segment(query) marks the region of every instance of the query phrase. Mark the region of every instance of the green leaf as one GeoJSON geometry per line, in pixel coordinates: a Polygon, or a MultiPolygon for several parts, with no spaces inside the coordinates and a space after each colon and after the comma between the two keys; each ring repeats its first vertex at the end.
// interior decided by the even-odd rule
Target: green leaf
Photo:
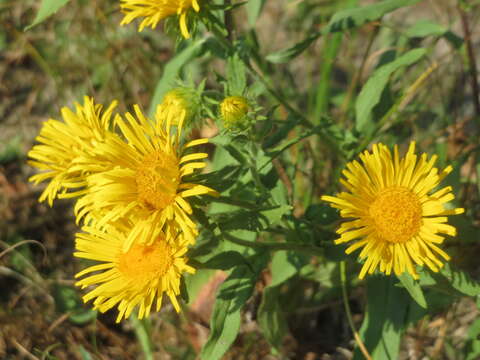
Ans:
{"type": "Polygon", "coordinates": [[[228,270],[236,266],[244,265],[247,263],[245,257],[236,251],[226,251],[218,254],[213,257],[203,264],[205,268],[209,269],[213,269],[228,270]]]}
{"type": "Polygon", "coordinates": [[[178,53],[171,59],[165,65],[162,77],[158,81],[153,95],[148,113],[151,118],[154,114],[157,106],[161,101],[165,93],[170,89],[183,66],[196,57],[202,52],[205,39],[199,39],[199,40],[191,42],[188,46],[178,53]]]}
{"type": "Polygon", "coordinates": [[[421,37],[421,38],[429,36],[441,36],[448,31],[445,27],[437,23],[432,22],[427,20],[417,22],[405,32],[405,35],[412,38],[417,37],[421,37]]]}
{"type": "Polygon", "coordinates": [[[288,330],[286,318],[279,302],[280,291],[280,287],[273,287],[269,286],[264,289],[261,303],[258,309],[257,320],[262,333],[275,350],[278,350],[284,337],[288,330]]]}
{"type": "Polygon", "coordinates": [[[288,62],[300,54],[305,50],[317,39],[321,36],[321,33],[314,33],[314,34],[292,46],[292,47],[275,52],[267,55],[266,60],[270,62],[279,64],[280,63],[284,63],[288,62]]]}
{"type": "Polygon", "coordinates": [[[237,266],[226,280],[221,286],[218,292],[210,324],[210,334],[201,352],[201,359],[208,360],[215,360],[220,359],[228,349],[235,339],[239,330],[241,319],[241,309],[252,294],[260,271],[264,268],[267,258],[263,254],[252,256],[250,266],[245,265],[237,266]]]}
{"type": "Polygon", "coordinates": [[[148,319],[139,319],[135,316],[132,316],[130,320],[132,324],[138,341],[141,347],[143,353],[146,360],[153,360],[153,345],[151,339],[150,325],[148,319]]]}
{"type": "Polygon", "coordinates": [[[269,286],[274,287],[280,285],[293,276],[298,273],[303,266],[308,263],[307,258],[303,255],[295,252],[289,251],[279,251],[274,254],[272,261],[271,268],[272,279],[269,286]]]}
{"type": "Polygon", "coordinates": [[[313,204],[309,205],[304,215],[305,219],[315,224],[322,225],[327,225],[332,223],[338,219],[338,214],[337,210],[333,208],[329,205],[322,203],[318,204],[313,204]]]}
{"type": "Polygon", "coordinates": [[[24,155],[22,149],[22,138],[19,134],[10,139],[6,141],[3,146],[0,147],[0,164],[5,164],[21,159],[24,155]]]}
{"type": "Polygon", "coordinates": [[[426,55],[427,51],[423,48],[419,48],[410,51],[389,63],[386,64],[377,69],[369,79],[362,89],[358,97],[355,105],[356,115],[356,127],[358,131],[363,131],[368,129],[372,125],[371,116],[374,108],[380,101],[382,93],[387,85],[391,75],[396,71],[402,68],[413,64],[418,61],[426,55]]]}
{"type": "Polygon", "coordinates": [[[342,10],[333,15],[329,23],[326,28],[322,30],[322,33],[341,32],[351,28],[358,27],[368,22],[378,20],[386,14],[399,8],[415,4],[422,0],[386,0],[369,5],[342,10]]]}
{"type": "Polygon", "coordinates": [[[62,7],[67,4],[71,0],[43,0],[41,3],[40,8],[33,22],[28,26],[24,29],[25,31],[42,22],[47,18],[58,11],[62,7]]]}
{"type": "Polygon", "coordinates": [[[246,75],[246,70],[244,62],[240,58],[237,53],[235,55],[228,58],[227,65],[227,77],[228,91],[228,95],[233,95],[240,96],[243,94],[247,84],[246,75]]]}
{"type": "Polygon", "coordinates": [[[388,0],[361,7],[355,7],[339,11],[333,15],[328,25],[322,31],[312,34],[305,39],[299,42],[293,46],[270,54],[266,56],[267,60],[273,63],[285,63],[297,56],[305,50],[316,40],[321,36],[329,33],[340,32],[356,27],[360,26],[368,22],[377,20],[386,14],[399,8],[415,4],[422,0],[388,0]]]}
{"type": "Polygon", "coordinates": [[[463,43],[463,39],[448,29],[441,25],[437,23],[426,20],[417,22],[405,32],[405,35],[410,38],[422,38],[430,36],[444,37],[448,41],[457,49],[461,47],[463,43]]]}
{"type": "Polygon", "coordinates": [[[93,322],[97,317],[97,311],[89,309],[79,309],[75,311],[74,311],[70,314],[69,319],[73,324],[80,325],[84,325],[93,322]]]}
{"type": "Polygon", "coordinates": [[[290,212],[293,208],[292,206],[288,205],[279,205],[279,206],[266,210],[260,211],[260,214],[265,217],[268,221],[269,226],[272,226],[278,224],[283,216],[290,212]]]}
{"type": "Polygon", "coordinates": [[[426,270],[420,272],[420,285],[431,286],[435,289],[436,288],[448,293],[459,296],[459,295],[476,296],[480,295],[480,283],[474,280],[466,273],[457,269],[452,269],[451,265],[448,263],[437,273],[426,270]]]}
{"type": "Polygon", "coordinates": [[[93,356],[81,345],[79,345],[78,348],[79,354],[80,352],[81,358],[83,360],[94,360],[93,356]]]}
{"type": "Polygon", "coordinates": [[[241,210],[220,214],[217,221],[222,231],[240,230],[241,229],[252,231],[262,231],[278,223],[284,215],[291,211],[292,207],[289,205],[280,205],[261,211],[255,211],[241,210]]]}
{"type": "MultiPolygon", "coordinates": [[[[319,59],[320,67],[320,75],[317,86],[315,88],[315,95],[309,98],[314,101],[314,104],[309,104],[309,108],[314,108],[314,119],[316,119],[316,123],[322,122],[322,116],[327,111],[329,103],[332,99],[329,95],[331,90],[331,80],[336,60],[340,50],[343,39],[343,34],[339,32],[333,34],[329,34],[323,38],[323,42],[321,58],[319,59]]],[[[337,3],[338,10],[342,11],[358,7],[358,0],[346,0],[338,2],[337,3]]]]}
{"type": "MultiPolygon", "coordinates": [[[[386,360],[394,360],[398,359],[401,337],[406,327],[406,322],[409,306],[411,302],[410,298],[404,289],[394,286],[394,277],[372,276],[367,279],[367,310],[360,331],[360,336],[373,359],[386,360]]],[[[364,358],[358,347],[355,351],[353,359],[359,360],[364,358]]]]}
{"type": "Polygon", "coordinates": [[[274,254],[271,265],[271,271],[272,279],[270,284],[264,290],[262,297],[262,301],[258,310],[258,322],[264,336],[274,349],[278,350],[284,336],[287,332],[288,328],[285,316],[279,300],[280,292],[280,286],[286,281],[298,273],[302,267],[308,263],[307,256],[290,251],[279,251],[274,254]]]}
{"type": "Polygon", "coordinates": [[[255,26],[257,20],[262,10],[266,0],[249,0],[246,4],[246,8],[247,12],[248,22],[251,27],[255,26]]]}
{"type": "Polygon", "coordinates": [[[467,360],[474,360],[480,358],[480,319],[476,319],[469,328],[468,332],[467,339],[464,350],[465,358],[467,360]]]}
{"type": "Polygon", "coordinates": [[[62,285],[58,284],[54,284],[53,289],[53,297],[55,301],[56,310],[63,313],[76,310],[81,308],[82,302],[80,298],[76,289],[70,286],[62,285]]]}
{"type": "Polygon", "coordinates": [[[399,276],[397,276],[403,286],[409,293],[412,297],[422,308],[426,309],[427,307],[427,303],[425,298],[421,287],[419,284],[419,282],[414,280],[410,275],[406,273],[403,273],[399,276]]]}

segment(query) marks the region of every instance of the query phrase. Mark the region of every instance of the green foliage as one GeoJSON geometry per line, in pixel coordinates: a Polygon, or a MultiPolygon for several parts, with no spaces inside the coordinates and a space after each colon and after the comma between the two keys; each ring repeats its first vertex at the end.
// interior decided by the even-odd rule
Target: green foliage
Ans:
{"type": "Polygon", "coordinates": [[[341,10],[334,14],[326,27],[322,31],[313,33],[303,40],[290,48],[274,53],[267,55],[266,59],[273,63],[283,63],[288,62],[308,48],[311,44],[321,36],[331,33],[340,32],[353,28],[358,27],[368,22],[374,21],[379,19],[386,14],[399,8],[411,5],[419,2],[422,0],[388,0],[361,7],[354,7],[341,10]]]}
{"type": "Polygon", "coordinates": [[[235,54],[227,59],[227,65],[226,69],[227,73],[227,91],[228,96],[240,96],[244,94],[247,84],[246,73],[246,69],[244,63],[240,58],[238,54],[235,54]]]}
{"type": "Polygon", "coordinates": [[[71,0],[42,0],[40,7],[37,14],[35,18],[31,24],[24,29],[28,30],[34,26],[39,24],[52,15],[69,2],[71,0]]]}
{"type": "Polygon", "coordinates": [[[331,19],[327,27],[323,31],[323,33],[336,32],[342,32],[349,29],[360,26],[366,23],[379,19],[383,16],[397,9],[415,4],[422,0],[384,0],[376,3],[360,7],[342,10],[336,13],[331,19]]]}
{"type": "Polygon", "coordinates": [[[419,305],[423,308],[427,309],[427,303],[425,298],[421,287],[418,281],[416,281],[410,276],[405,273],[399,276],[398,277],[398,278],[403,286],[417,303],[419,305]]]}
{"type": "Polygon", "coordinates": [[[97,316],[97,312],[83,307],[82,302],[80,298],[78,293],[75,288],[58,284],[54,284],[53,289],[53,296],[55,300],[55,304],[58,312],[63,313],[68,313],[70,321],[75,324],[80,325],[88,324],[95,320],[97,316]]]}
{"type": "Polygon", "coordinates": [[[161,78],[158,81],[153,94],[149,109],[149,116],[151,116],[155,113],[156,107],[161,101],[166,92],[172,88],[183,66],[190,61],[200,55],[204,48],[205,41],[203,38],[187,44],[186,47],[177,54],[165,64],[163,74],[161,78]]]}
{"type": "Polygon", "coordinates": [[[260,15],[265,4],[266,0],[249,0],[246,5],[247,12],[249,25],[253,27],[256,23],[258,18],[260,15]]]}
{"type": "Polygon", "coordinates": [[[426,55],[427,51],[421,48],[412,50],[395,59],[387,64],[383,65],[377,69],[364,86],[358,97],[355,105],[356,117],[356,126],[357,130],[370,132],[373,130],[374,122],[372,118],[372,113],[375,107],[380,102],[382,93],[387,85],[391,75],[396,71],[404,67],[409,66],[419,61],[426,55]]]}
{"type": "Polygon", "coordinates": [[[240,311],[252,293],[259,273],[264,266],[267,259],[263,253],[250,258],[248,264],[238,266],[232,271],[227,279],[219,288],[210,324],[210,334],[208,339],[202,350],[201,355],[201,359],[215,360],[220,359],[234,341],[238,333],[241,319],[241,315],[240,311]]]}
{"type": "MultiPolygon", "coordinates": [[[[367,311],[360,331],[360,335],[373,359],[378,359],[393,360],[398,358],[401,335],[405,330],[407,325],[406,321],[410,303],[408,295],[405,290],[394,286],[394,279],[381,276],[372,276],[367,281],[367,311]]],[[[362,359],[363,356],[357,347],[355,352],[354,359],[362,359]]]]}
{"type": "Polygon", "coordinates": [[[476,319],[470,327],[468,333],[467,342],[465,348],[465,360],[472,360],[477,359],[480,355],[480,319],[476,319]]]}
{"type": "Polygon", "coordinates": [[[0,148],[0,164],[6,164],[23,158],[23,153],[21,148],[22,138],[19,136],[15,136],[0,148]]]}
{"type": "Polygon", "coordinates": [[[421,273],[420,284],[425,286],[429,286],[451,295],[459,295],[476,296],[480,295],[480,283],[472,279],[468,274],[461,270],[452,268],[450,264],[446,264],[441,270],[440,272],[436,273],[424,271],[421,273]]]}

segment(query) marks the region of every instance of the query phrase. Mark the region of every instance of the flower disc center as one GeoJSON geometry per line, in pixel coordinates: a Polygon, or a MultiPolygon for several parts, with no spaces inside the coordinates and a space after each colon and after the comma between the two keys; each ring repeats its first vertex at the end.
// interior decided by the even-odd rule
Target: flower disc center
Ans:
{"type": "Polygon", "coordinates": [[[136,179],[138,198],[147,206],[151,208],[160,210],[165,208],[172,203],[177,193],[177,189],[180,182],[180,171],[177,157],[159,150],[153,153],[146,155],[137,169],[136,174],[136,179]]]}
{"type": "Polygon", "coordinates": [[[147,281],[152,279],[159,278],[167,273],[173,263],[172,251],[170,246],[163,240],[158,240],[151,245],[146,246],[141,244],[134,244],[127,252],[120,255],[118,268],[122,274],[131,279],[138,281],[145,280],[147,281]]]}
{"type": "Polygon", "coordinates": [[[382,240],[394,243],[402,243],[407,241],[417,234],[422,223],[422,207],[420,202],[418,196],[409,189],[404,187],[395,186],[386,188],[379,193],[369,209],[369,213],[378,237],[382,240]]]}

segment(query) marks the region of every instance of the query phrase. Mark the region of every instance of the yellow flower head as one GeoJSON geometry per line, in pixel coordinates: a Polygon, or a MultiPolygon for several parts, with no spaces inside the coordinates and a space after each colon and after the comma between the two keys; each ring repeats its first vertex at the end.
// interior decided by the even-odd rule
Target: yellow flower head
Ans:
{"type": "Polygon", "coordinates": [[[115,120],[123,137],[118,136],[110,138],[95,149],[98,154],[96,166],[103,167],[103,171],[94,173],[87,177],[88,192],[76,202],[75,211],[78,221],[85,217],[85,223],[100,227],[127,216],[134,224],[125,244],[127,250],[137,238],[148,244],[167,226],[182,230],[188,241],[193,242],[197,234],[196,224],[189,217],[193,210],[185,198],[198,195],[207,194],[217,195],[215,191],[205,186],[183,181],[184,177],[205,166],[203,159],[207,157],[206,153],[186,153],[191,147],[209,142],[207,139],[196,139],[182,146],[181,137],[184,115],[180,119],[177,127],[172,126],[169,118],[157,118],[157,125],[152,125],[148,119],[144,116],[139,107],[134,106],[136,116],[126,113],[126,121],[120,117],[115,120]]]}
{"type": "Polygon", "coordinates": [[[449,261],[449,256],[436,245],[443,242],[444,234],[456,236],[456,229],[447,223],[447,216],[463,213],[465,209],[459,208],[447,209],[447,203],[455,198],[450,186],[435,190],[442,179],[453,170],[451,165],[441,171],[434,167],[437,156],[428,157],[425,153],[418,158],[414,153],[416,144],[412,141],[406,155],[400,159],[395,145],[393,157],[389,149],[381,143],[374,145],[371,153],[366,151],[359,156],[363,164],[356,161],[349,162],[343,173],[346,179],[340,179],[341,183],[347,188],[349,192],[342,192],[336,197],[322,195],[322,200],[330,202],[331,206],[341,210],[340,215],[351,220],[342,224],[337,232],[341,237],[334,242],[338,244],[354,241],[346,250],[348,254],[362,247],[359,257],[366,260],[359,275],[361,280],[367,273],[371,274],[379,267],[380,271],[389,275],[393,271],[397,276],[406,271],[414,278],[419,278],[414,265],[425,265],[435,272],[444,265],[438,256],[449,261]]]}
{"type": "Polygon", "coordinates": [[[153,29],[157,26],[158,22],[170,16],[179,15],[179,23],[181,32],[184,38],[190,38],[190,34],[187,27],[187,14],[189,10],[193,8],[197,13],[201,9],[197,0],[121,0],[121,8],[125,15],[120,25],[128,24],[133,20],[140,17],[144,18],[140,24],[139,31],[142,31],[147,25],[153,29]]]}
{"type": "Polygon", "coordinates": [[[84,277],[75,284],[83,289],[92,285],[96,286],[82,298],[86,303],[93,298],[94,309],[104,312],[117,305],[119,312],[116,321],[120,322],[123,318],[128,318],[135,307],[139,307],[138,318],[142,318],[149,315],[152,305],[156,299],[156,311],[160,310],[164,293],[168,295],[177,313],[180,309],[177,298],[180,292],[180,278],[183,273],[194,273],[195,269],[187,265],[184,255],[187,250],[186,243],[180,239],[168,239],[161,233],[152,244],[135,244],[126,252],[122,249],[127,237],[125,233],[113,227],[109,227],[107,231],[101,231],[91,228],[85,228],[86,233],[77,233],[75,256],[101,262],[76,274],[76,278],[84,277]]]}
{"type": "Polygon", "coordinates": [[[200,105],[200,97],[196,90],[184,87],[178,87],[166,93],[161,104],[157,105],[156,114],[156,118],[168,118],[172,125],[178,125],[180,118],[185,117],[184,124],[189,124],[198,112],[198,109],[200,105]]]}
{"type": "Polygon", "coordinates": [[[50,182],[39,198],[40,203],[46,199],[51,207],[55,197],[72,197],[82,195],[85,184],[85,173],[75,167],[75,163],[79,156],[91,153],[92,149],[99,143],[103,142],[108,135],[111,127],[111,115],[117,103],[115,100],[102,115],[102,105],[94,103],[93,98],[85,97],[83,106],[76,103],[76,113],[65,107],[61,110],[63,121],[50,119],[44,123],[39,135],[36,139],[40,144],[33,147],[28,153],[28,157],[32,159],[28,163],[32,166],[46,171],[33,176],[28,180],[37,183],[49,180],[50,182]],[[67,193],[65,192],[73,189],[73,192],[67,193]]]}
{"type": "Polygon", "coordinates": [[[249,105],[247,99],[241,96],[231,96],[224,99],[220,105],[220,110],[223,121],[224,126],[228,129],[237,128],[242,128],[246,124],[243,124],[245,117],[249,110],[249,105]]]}

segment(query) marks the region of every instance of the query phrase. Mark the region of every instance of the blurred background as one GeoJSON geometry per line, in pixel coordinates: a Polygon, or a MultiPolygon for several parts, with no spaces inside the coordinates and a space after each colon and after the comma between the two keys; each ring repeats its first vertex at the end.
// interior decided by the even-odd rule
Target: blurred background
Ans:
{"type": "MultiPolygon", "coordinates": [[[[39,8],[39,0],[0,0],[0,359],[195,359],[208,334],[209,319],[216,287],[226,276],[221,272],[206,272],[203,283],[182,313],[177,315],[167,303],[162,310],[144,321],[133,320],[115,324],[115,312],[97,314],[81,303],[81,292],[74,287],[74,274],[84,267],[72,255],[76,228],[71,210],[72,202],[60,199],[53,208],[36,202],[43,187],[29,185],[28,178],[34,172],[24,161],[43,122],[49,118],[61,119],[60,108],[82,101],[84,95],[94,96],[96,102],[107,105],[114,99],[119,101],[119,112],[128,111],[135,103],[147,110],[165,65],[175,52],[176,41],[159,28],[138,33],[134,25],[120,27],[119,1],[73,0],[48,20],[26,31],[39,8]]],[[[405,110],[389,130],[397,138],[436,139],[431,148],[441,152],[441,165],[447,159],[457,159],[456,190],[462,205],[469,209],[470,222],[466,217],[452,220],[462,230],[455,241],[464,241],[464,245],[455,249],[454,261],[478,279],[478,230],[480,215],[480,162],[471,150],[478,146],[480,109],[473,88],[469,54],[465,46],[465,18],[471,31],[470,42],[474,56],[480,55],[479,1],[471,1],[461,8],[455,0],[425,0],[419,4],[387,15],[380,30],[376,24],[369,24],[345,34],[340,41],[335,35],[319,39],[304,53],[286,65],[270,66],[271,77],[286,96],[311,116],[325,112],[348,125],[354,103],[349,99],[364,83],[381,58],[396,48],[419,44],[430,49],[428,65],[395,81],[392,91],[408,87],[431,66],[435,67],[403,106],[405,110]],[[435,23],[450,32],[433,31],[427,35],[415,31],[414,25],[420,21],[435,23]],[[323,80],[328,65],[328,84],[323,80]]],[[[244,312],[240,335],[224,359],[350,359],[353,343],[344,313],[339,289],[321,273],[303,280],[296,290],[299,298],[288,316],[289,332],[283,341],[281,354],[274,355],[254,320],[260,296],[269,276],[266,270],[244,312]],[[328,296],[314,296],[320,289],[328,289],[328,296]]],[[[480,324],[472,326],[479,313],[474,299],[459,297],[439,302],[437,310],[411,327],[404,336],[401,347],[402,359],[466,359],[479,345],[480,324]]],[[[308,33],[325,25],[342,1],[317,0],[291,1],[266,1],[255,32],[263,56],[302,40],[308,33]]],[[[206,53],[183,69],[183,75],[196,81],[207,78],[207,88],[220,90],[213,74],[223,71],[223,63],[206,53]]],[[[357,326],[361,324],[364,305],[364,287],[351,288],[351,304],[357,326]]],[[[236,27],[241,34],[251,34],[244,8],[240,7],[233,13],[236,27]]],[[[314,176],[318,184],[325,184],[335,171],[327,159],[319,159],[323,166],[314,176]]],[[[266,97],[257,100],[267,108],[272,105],[266,97]]],[[[359,1],[363,6],[375,1],[359,1]]],[[[299,207],[298,216],[306,210],[299,207]]]]}

